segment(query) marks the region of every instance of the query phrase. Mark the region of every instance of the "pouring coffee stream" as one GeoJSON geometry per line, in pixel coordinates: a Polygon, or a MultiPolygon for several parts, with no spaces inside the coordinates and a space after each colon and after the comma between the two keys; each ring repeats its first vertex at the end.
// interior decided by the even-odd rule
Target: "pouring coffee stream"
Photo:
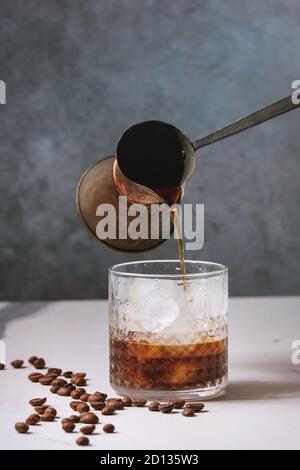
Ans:
{"type": "MultiPolygon", "coordinates": [[[[300,105],[292,103],[292,96],[283,99],[253,113],[193,142],[174,126],[163,121],[147,121],[134,125],[125,131],[118,143],[115,156],[105,158],[92,165],[83,175],[78,185],[76,196],[77,210],[82,220],[90,232],[97,240],[102,241],[111,247],[121,251],[134,252],[145,251],[155,247],[165,241],[161,233],[158,239],[144,238],[133,239],[120,236],[118,225],[120,221],[119,196],[127,196],[127,209],[133,204],[144,204],[147,208],[147,216],[144,221],[149,225],[151,205],[165,202],[170,206],[175,203],[181,203],[184,194],[185,184],[195,171],[196,165],[196,159],[195,152],[199,149],[243,131],[299,107],[300,105]],[[97,225],[102,216],[97,209],[102,203],[109,203],[116,209],[117,227],[116,236],[102,240],[97,235],[97,225]]],[[[127,230],[132,217],[126,218],[127,230]]]]}

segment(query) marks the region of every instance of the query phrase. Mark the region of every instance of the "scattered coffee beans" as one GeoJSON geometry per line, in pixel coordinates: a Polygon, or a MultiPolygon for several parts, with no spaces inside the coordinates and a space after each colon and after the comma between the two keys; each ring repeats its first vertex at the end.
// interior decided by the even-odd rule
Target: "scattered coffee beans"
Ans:
{"type": "Polygon", "coordinates": [[[33,362],[33,366],[37,369],[41,369],[45,368],[45,360],[43,358],[39,358],[37,359],[33,362]]]}
{"type": "Polygon", "coordinates": [[[1,363],[0,364],[0,370],[4,370],[5,368],[5,364],[1,363]]]}
{"type": "Polygon", "coordinates": [[[101,412],[103,416],[104,415],[113,415],[115,413],[115,409],[112,405],[108,405],[104,407],[101,412]]]}
{"type": "Polygon", "coordinates": [[[80,428],[80,432],[83,434],[88,435],[92,434],[95,430],[96,426],[94,425],[87,425],[89,426],[84,426],[80,428]]]}
{"type": "Polygon", "coordinates": [[[53,381],[53,377],[51,376],[45,376],[47,375],[43,376],[39,379],[39,383],[43,385],[47,385],[47,386],[51,385],[52,381],[53,381]]]}
{"type": "Polygon", "coordinates": [[[73,372],[71,377],[72,379],[75,378],[84,378],[86,377],[86,373],[84,372],[73,372]]]}
{"type": "Polygon", "coordinates": [[[63,379],[59,378],[57,378],[52,381],[51,385],[55,386],[62,387],[67,384],[67,381],[63,379]]]}
{"type": "Polygon", "coordinates": [[[122,402],[125,407],[129,407],[132,406],[132,401],[130,397],[124,397],[123,399],[122,397],[122,402]]]}
{"type": "Polygon", "coordinates": [[[90,445],[89,444],[89,439],[85,436],[81,436],[79,437],[78,437],[76,441],[77,445],[84,446],[90,445]]]}
{"type": "Polygon", "coordinates": [[[42,421],[49,422],[53,421],[55,420],[55,416],[51,413],[45,413],[40,416],[42,421]]]}
{"type": "Polygon", "coordinates": [[[38,382],[41,377],[43,377],[43,374],[35,372],[32,373],[28,375],[28,379],[33,382],[38,382]]]}
{"type": "Polygon", "coordinates": [[[71,396],[74,399],[79,399],[81,395],[82,395],[84,394],[80,392],[79,389],[74,389],[73,391],[72,389],[71,396]]]}
{"type": "Polygon", "coordinates": [[[81,377],[74,377],[76,378],[72,379],[72,383],[77,386],[84,386],[88,383],[86,383],[86,379],[81,377]]]}
{"type": "Polygon", "coordinates": [[[106,406],[104,402],[95,400],[90,402],[89,402],[91,407],[96,410],[103,410],[105,407],[106,406]]]}
{"type": "Polygon", "coordinates": [[[62,424],[62,426],[63,430],[68,433],[69,433],[73,432],[75,428],[75,424],[74,423],[70,421],[67,421],[62,424]]]}
{"type": "Polygon", "coordinates": [[[28,360],[29,364],[33,365],[34,363],[38,358],[37,356],[31,356],[28,360]]]}
{"type": "Polygon", "coordinates": [[[174,409],[174,405],[171,403],[163,403],[159,405],[159,411],[163,413],[169,413],[174,409]]]}
{"type": "Polygon", "coordinates": [[[60,387],[57,392],[57,395],[62,396],[70,396],[72,391],[73,390],[69,390],[71,389],[67,387],[60,387]]]}
{"type": "Polygon", "coordinates": [[[90,409],[89,405],[86,403],[82,402],[77,406],[76,410],[77,412],[82,413],[88,412],[90,409]]]}
{"type": "Polygon", "coordinates": [[[103,431],[107,433],[113,433],[115,429],[114,425],[112,424],[105,424],[103,427],[103,431]]]}
{"type": "Polygon", "coordinates": [[[18,433],[27,433],[29,429],[29,427],[27,423],[22,422],[18,422],[15,424],[15,428],[18,433]]]}
{"type": "Polygon", "coordinates": [[[184,408],[181,414],[186,417],[193,417],[195,414],[192,408],[184,408]]]}
{"type": "Polygon", "coordinates": [[[142,407],[146,405],[147,401],[148,400],[144,399],[132,398],[132,404],[137,407],[142,407]]]}
{"type": "Polygon", "coordinates": [[[60,376],[62,373],[62,369],[58,368],[48,368],[48,373],[52,373],[58,376],[60,376]]]}
{"type": "Polygon", "coordinates": [[[88,402],[96,401],[100,401],[104,402],[106,398],[106,394],[103,394],[99,392],[96,392],[96,393],[89,395],[88,400],[88,402]]]}
{"type": "Polygon", "coordinates": [[[42,405],[46,402],[47,398],[34,398],[29,401],[30,405],[34,406],[32,407],[37,407],[42,405]]]}
{"type": "Polygon", "coordinates": [[[86,402],[87,402],[90,395],[91,394],[86,393],[84,395],[83,393],[80,397],[80,400],[86,402]]]}
{"type": "Polygon", "coordinates": [[[201,412],[204,408],[204,403],[196,402],[191,402],[193,403],[188,403],[184,406],[187,408],[189,408],[193,409],[193,411],[197,413],[197,412],[201,412]]]}
{"type": "Polygon", "coordinates": [[[21,368],[23,366],[24,362],[23,360],[15,359],[17,360],[13,360],[11,363],[11,365],[15,368],[21,368]]]}
{"type": "Polygon", "coordinates": [[[97,424],[99,421],[99,419],[97,415],[96,415],[92,412],[87,412],[80,415],[80,423],[87,424],[97,424]]]}
{"type": "Polygon", "coordinates": [[[36,425],[40,420],[40,416],[37,414],[31,414],[26,420],[26,424],[31,425],[36,425]]]}
{"type": "Polygon", "coordinates": [[[68,383],[64,385],[63,388],[65,388],[69,390],[70,392],[70,393],[77,388],[71,383],[68,383]]]}
{"type": "Polygon", "coordinates": [[[173,404],[174,408],[176,409],[180,409],[184,407],[185,403],[185,401],[183,400],[170,400],[169,403],[173,404]]]}
{"type": "Polygon", "coordinates": [[[113,400],[109,402],[108,401],[107,406],[111,406],[116,410],[123,410],[124,408],[124,406],[122,402],[121,401],[117,401],[113,400]]]}
{"type": "Polygon", "coordinates": [[[75,411],[77,411],[77,407],[83,402],[77,401],[71,401],[69,404],[70,407],[75,411]]]}
{"type": "Polygon", "coordinates": [[[63,419],[62,422],[62,424],[67,421],[73,422],[74,423],[78,423],[80,419],[79,416],[75,415],[72,415],[68,417],[63,419]]]}
{"type": "Polygon", "coordinates": [[[51,407],[48,407],[46,408],[44,413],[47,414],[52,414],[55,418],[57,414],[57,410],[55,408],[51,407]]]}
{"type": "Polygon", "coordinates": [[[118,402],[122,403],[122,399],[121,398],[113,397],[112,398],[108,398],[106,399],[106,403],[108,404],[112,402],[118,402]]]}
{"type": "Polygon", "coordinates": [[[58,386],[51,386],[50,391],[51,393],[56,394],[57,394],[58,390],[60,387],[58,386]]]}
{"type": "Polygon", "coordinates": [[[71,378],[73,373],[72,371],[65,371],[62,375],[66,378],[71,378]]]}
{"type": "Polygon", "coordinates": [[[155,411],[153,412],[159,411],[159,409],[160,403],[158,402],[153,402],[149,404],[148,409],[151,411],[155,411]]]}
{"type": "Polygon", "coordinates": [[[40,415],[44,414],[45,411],[48,407],[48,405],[40,405],[42,406],[38,406],[34,408],[37,414],[38,413],[40,415]]]}

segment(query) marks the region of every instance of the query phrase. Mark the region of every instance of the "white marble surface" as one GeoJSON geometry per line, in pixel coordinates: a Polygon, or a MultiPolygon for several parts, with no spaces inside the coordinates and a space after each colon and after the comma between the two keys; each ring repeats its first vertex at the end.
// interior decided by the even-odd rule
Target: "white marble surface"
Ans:
{"type": "MultiPolygon", "coordinates": [[[[101,423],[113,422],[118,432],[112,435],[105,435],[98,425],[99,433],[91,437],[91,449],[285,449],[300,448],[300,370],[291,363],[291,343],[300,337],[300,297],[274,298],[233,298],[230,303],[230,385],[226,397],[206,403],[209,412],[190,419],[179,414],[163,415],[136,408],[122,411],[113,417],[101,417],[101,423]]],[[[89,390],[107,390],[112,393],[108,384],[108,324],[107,301],[75,301],[40,304],[36,309],[32,303],[27,310],[20,304],[0,304],[0,325],[7,352],[7,363],[16,358],[27,358],[33,354],[45,357],[49,366],[66,369],[87,371],[90,381],[89,390]]],[[[62,417],[72,413],[68,406],[69,399],[51,394],[48,387],[29,382],[26,376],[32,371],[29,367],[14,371],[9,365],[6,371],[0,371],[1,394],[0,399],[0,449],[68,449],[77,448],[74,443],[79,434],[65,434],[58,423],[47,423],[31,428],[31,435],[18,435],[14,429],[14,423],[27,417],[31,410],[28,400],[33,397],[47,396],[62,417]]]]}

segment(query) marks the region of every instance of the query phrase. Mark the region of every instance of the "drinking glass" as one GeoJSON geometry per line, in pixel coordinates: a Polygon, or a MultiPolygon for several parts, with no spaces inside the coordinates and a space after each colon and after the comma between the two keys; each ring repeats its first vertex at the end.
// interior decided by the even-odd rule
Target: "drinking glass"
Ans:
{"type": "Polygon", "coordinates": [[[158,400],[210,398],[224,392],[227,384],[228,368],[228,328],[227,321],[228,299],[228,268],[218,263],[195,261],[185,261],[185,277],[183,277],[178,260],[154,260],[124,263],[113,266],[109,271],[110,355],[110,381],[112,386],[119,394],[158,400]]]}

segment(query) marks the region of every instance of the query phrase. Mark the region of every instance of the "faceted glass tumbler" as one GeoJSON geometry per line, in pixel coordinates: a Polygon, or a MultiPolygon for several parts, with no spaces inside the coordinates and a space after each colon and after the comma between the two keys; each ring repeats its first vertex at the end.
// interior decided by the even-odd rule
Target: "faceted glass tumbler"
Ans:
{"type": "Polygon", "coordinates": [[[158,260],[127,263],[115,265],[109,271],[110,354],[110,381],[113,388],[122,395],[160,400],[175,399],[200,399],[209,398],[223,393],[227,385],[228,369],[228,327],[227,322],[228,300],[228,270],[225,266],[215,263],[195,261],[185,261],[185,278],[183,278],[178,260],[158,260]]]}

